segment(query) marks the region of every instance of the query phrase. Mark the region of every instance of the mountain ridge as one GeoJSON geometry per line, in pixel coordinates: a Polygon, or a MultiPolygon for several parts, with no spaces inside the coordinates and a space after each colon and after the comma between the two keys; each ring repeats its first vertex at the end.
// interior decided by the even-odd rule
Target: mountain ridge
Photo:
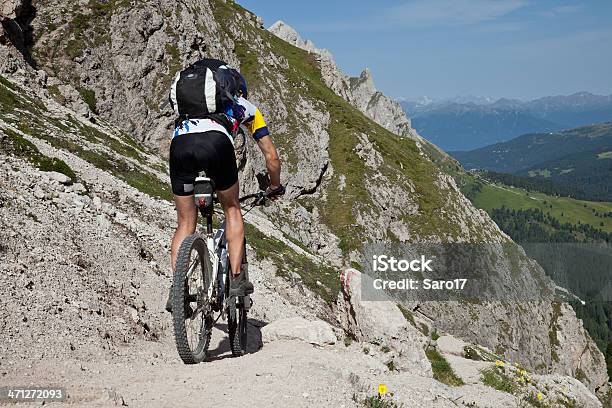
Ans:
{"type": "Polygon", "coordinates": [[[528,101],[502,98],[486,103],[447,101],[441,101],[419,106],[404,102],[403,106],[411,117],[414,127],[427,138],[448,150],[463,151],[485,146],[489,144],[506,141],[522,134],[555,131],[612,120],[612,95],[597,95],[586,92],[580,92],[569,95],[544,97],[528,101]]]}

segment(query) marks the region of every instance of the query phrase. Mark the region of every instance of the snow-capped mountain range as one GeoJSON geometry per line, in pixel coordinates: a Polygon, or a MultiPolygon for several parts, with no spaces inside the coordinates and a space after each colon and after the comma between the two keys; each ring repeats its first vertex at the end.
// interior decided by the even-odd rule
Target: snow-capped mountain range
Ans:
{"type": "Polygon", "coordinates": [[[467,150],[507,140],[526,133],[554,131],[608,121],[612,121],[612,95],[598,95],[587,92],[579,92],[571,95],[549,96],[527,101],[505,98],[494,99],[489,97],[468,96],[436,100],[428,97],[422,97],[410,100],[406,98],[401,100],[402,105],[412,120],[413,127],[423,136],[446,150],[467,150]]]}

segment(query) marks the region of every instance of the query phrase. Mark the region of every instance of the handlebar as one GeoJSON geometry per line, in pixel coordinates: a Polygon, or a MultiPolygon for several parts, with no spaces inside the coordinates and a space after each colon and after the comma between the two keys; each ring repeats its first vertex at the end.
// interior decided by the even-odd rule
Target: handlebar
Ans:
{"type": "Polygon", "coordinates": [[[261,192],[251,194],[244,196],[239,199],[239,202],[243,202],[253,198],[256,198],[255,202],[259,201],[259,200],[267,198],[266,192],[262,191],[259,191],[261,192]]]}
{"type": "Polygon", "coordinates": [[[247,200],[251,199],[255,199],[253,206],[261,205],[265,203],[266,199],[272,196],[281,195],[285,194],[285,187],[281,185],[280,187],[274,190],[259,191],[259,192],[247,195],[240,198],[239,201],[241,203],[247,200]]]}

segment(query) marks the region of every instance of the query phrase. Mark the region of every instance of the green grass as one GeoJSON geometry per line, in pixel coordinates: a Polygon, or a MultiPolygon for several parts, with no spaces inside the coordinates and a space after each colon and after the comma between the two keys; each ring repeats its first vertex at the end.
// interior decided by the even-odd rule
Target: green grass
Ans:
{"type": "Polygon", "coordinates": [[[53,171],[61,173],[69,177],[72,182],[77,182],[77,177],[73,170],[66,163],[60,159],[48,157],[41,153],[35,145],[17,133],[7,129],[0,129],[1,132],[8,136],[8,141],[2,143],[0,150],[16,155],[29,161],[41,171],[49,172],[53,171]]]}
{"type": "Polygon", "coordinates": [[[52,85],[48,86],[48,91],[51,97],[57,101],[58,103],[63,104],[66,102],[66,99],[59,89],[60,88],[56,85],[52,85]]]}
{"type": "Polygon", "coordinates": [[[520,388],[519,384],[506,374],[499,368],[493,367],[481,371],[481,379],[484,384],[495,389],[499,391],[505,392],[514,395],[520,388]]]}
{"type": "Polygon", "coordinates": [[[23,107],[24,103],[22,98],[17,95],[12,89],[12,84],[0,76],[0,114],[2,113],[6,114],[9,113],[13,113],[15,108],[19,108],[23,107]]]}
{"type": "Polygon", "coordinates": [[[412,312],[400,304],[397,305],[404,317],[412,326],[417,327],[412,312]]]}
{"type": "MultiPolygon", "coordinates": [[[[537,395],[538,394],[530,393],[523,398],[523,400],[532,406],[536,408],[552,408],[552,406],[545,401],[543,399],[542,401],[538,400],[537,395]]],[[[558,402],[556,403],[560,405],[554,405],[558,407],[562,406],[569,407],[573,406],[573,402],[565,403],[562,401],[556,401],[558,402]]]]}
{"type": "Polygon", "coordinates": [[[582,382],[585,382],[587,379],[587,377],[583,370],[580,368],[579,367],[576,371],[575,375],[574,377],[578,380],[582,382]]]}
{"type": "Polygon", "coordinates": [[[89,141],[93,143],[102,144],[108,147],[120,156],[127,157],[137,160],[142,164],[148,164],[147,160],[143,157],[142,153],[146,148],[138,146],[133,139],[126,135],[122,135],[114,137],[98,130],[97,128],[83,124],[71,118],[71,123],[74,127],[78,128],[81,134],[89,141]]]}
{"type": "Polygon", "coordinates": [[[250,224],[245,223],[245,233],[249,244],[255,248],[258,258],[266,258],[272,261],[278,267],[277,275],[285,278],[289,278],[289,273],[294,272],[299,275],[304,285],[323,299],[329,304],[334,303],[340,290],[340,281],[338,273],[335,269],[325,265],[317,264],[305,255],[297,253],[283,242],[275,238],[267,236],[250,224]]]}
{"type": "Polygon", "coordinates": [[[167,43],[165,47],[166,53],[168,57],[169,77],[171,81],[176,74],[182,67],[182,61],[180,52],[176,45],[171,43],[167,43]]]}
{"type": "Polygon", "coordinates": [[[479,353],[478,350],[470,346],[466,345],[465,347],[464,345],[464,352],[463,354],[464,358],[476,361],[482,361],[483,359],[479,353]]]}
{"type": "Polygon", "coordinates": [[[567,222],[577,225],[579,220],[582,224],[589,224],[606,232],[612,232],[612,217],[598,217],[595,212],[601,214],[612,212],[612,202],[594,202],[574,199],[566,197],[556,197],[537,192],[527,192],[522,189],[501,185],[484,183],[480,192],[476,193],[472,201],[475,206],[489,212],[495,208],[505,207],[511,209],[521,209],[536,208],[551,215],[562,223],[567,222]]]}
{"type": "Polygon", "coordinates": [[[600,153],[597,155],[598,159],[612,159],[612,151],[608,151],[600,153]]]}
{"type": "Polygon", "coordinates": [[[426,350],[426,355],[429,360],[431,364],[434,379],[451,386],[459,386],[464,384],[463,380],[456,375],[448,362],[437,350],[431,348],[426,350]]]}
{"type": "Polygon", "coordinates": [[[560,347],[560,343],[558,337],[558,331],[560,328],[558,322],[558,320],[561,315],[561,306],[560,302],[556,301],[551,304],[553,309],[549,331],[549,340],[551,348],[551,356],[552,360],[558,362],[559,360],[558,354],[556,352],[556,347],[560,347]]]}
{"type": "Polygon", "coordinates": [[[372,121],[328,88],[322,80],[316,56],[293,46],[268,33],[261,35],[272,44],[274,51],[287,59],[290,66],[284,73],[290,84],[296,91],[307,95],[316,101],[321,101],[330,113],[330,126],[328,130],[330,137],[329,153],[334,171],[334,177],[330,187],[327,191],[328,197],[321,210],[323,220],[341,240],[340,246],[345,252],[360,248],[363,242],[363,230],[356,225],[356,212],[361,208],[371,209],[376,208],[366,188],[371,171],[357,155],[354,149],[359,142],[358,134],[366,134],[384,158],[384,163],[379,170],[392,181],[407,188],[406,178],[414,183],[416,190],[415,199],[419,205],[419,215],[405,219],[417,228],[425,235],[436,232],[458,233],[438,211],[444,204],[444,196],[434,185],[434,180],[437,170],[433,164],[421,158],[420,153],[414,141],[396,136],[372,121]],[[345,177],[345,188],[341,191],[338,186],[341,174],[345,177]]]}
{"type": "Polygon", "coordinates": [[[252,49],[251,45],[242,41],[235,41],[235,51],[237,56],[240,61],[240,71],[244,76],[248,84],[251,89],[259,88],[262,84],[260,76],[260,70],[259,68],[260,64],[257,53],[252,49]]]}
{"type": "Polygon", "coordinates": [[[551,177],[551,173],[549,169],[538,169],[536,170],[530,170],[528,173],[529,177],[534,177],[538,176],[542,177],[547,178],[551,177]]]}
{"type": "Polygon", "coordinates": [[[363,407],[368,408],[398,408],[398,406],[393,400],[383,397],[377,395],[366,398],[363,402],[363,407]]]}
{"type": "Polygon", "coordinates": [[[91,111],[95,114],[97,114],[97,102],[96,98],[95,91],[82,87],[78,87],[78,91],[80,95],[85,102],[88,106],[91,111]]]}
{"type": "Polygon", "coordinates": [[[48,111],[46,107],[40,100],[30,98],[23,89],[9,81],[0,74],[0,114],[17,114],[16,109],[23,109],[38,114],[42,114],[48,111]]]}

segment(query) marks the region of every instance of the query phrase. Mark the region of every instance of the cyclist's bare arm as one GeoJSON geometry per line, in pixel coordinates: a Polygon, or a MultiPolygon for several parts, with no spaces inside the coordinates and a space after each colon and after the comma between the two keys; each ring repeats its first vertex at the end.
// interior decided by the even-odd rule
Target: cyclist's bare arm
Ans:
{"type": "Polygon", "coordinates": [[[270,178],[270,188],[273,190],[279,188],[281,185],[280,177],[281,169],[281,165],[277,150],[273,142],[271,137],[268,135],[257,140],[257,143],[263,154],[265,158],[267,170],[270,178]]]}

